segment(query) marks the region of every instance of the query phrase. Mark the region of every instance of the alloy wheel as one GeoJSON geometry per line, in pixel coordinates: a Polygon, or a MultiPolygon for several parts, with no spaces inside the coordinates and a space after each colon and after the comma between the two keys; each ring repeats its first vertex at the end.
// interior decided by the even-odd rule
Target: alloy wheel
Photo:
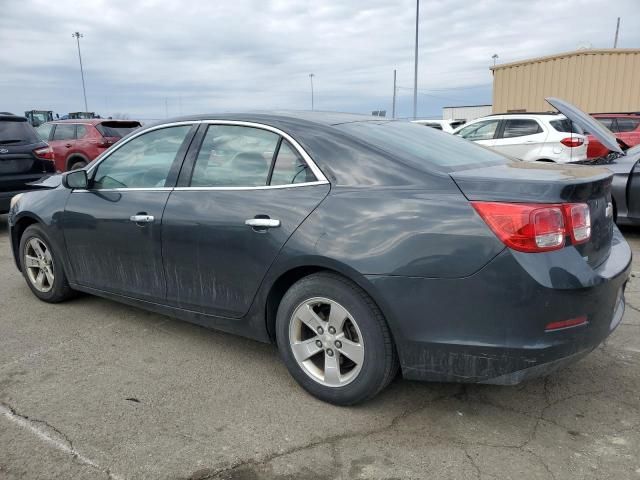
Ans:
{"type": "Polygon", "coordinates": [[[27,275],[32,285],[39,291],[45,293],[49,292],[53,287],[55,278],[54,273],[53,260],[50,249],[41,239],[34,237],[25,244],[24,259],[23,264],[27,270],[27,275]]]}
{"type": "Polygon", "coordinates": [[[307,375],[320,384],[331,387],[339,387],[349,384],[358,376],[364,362],[364,344],[360,330],[353,316],[340,304],[330,299],[322,297],[316,297],[305,301],[297,307],[291,318],[289,326],[289,338],[291,350],[299,366],[307,375]]]}

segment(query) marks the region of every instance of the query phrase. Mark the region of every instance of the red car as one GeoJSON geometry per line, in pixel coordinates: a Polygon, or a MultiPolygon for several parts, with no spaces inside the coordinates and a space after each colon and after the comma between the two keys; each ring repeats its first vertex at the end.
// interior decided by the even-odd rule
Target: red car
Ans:
{"type": "MultiPolygon", "coordinates": [[[[615,114],[609,114],[604,113],[591,115],[615,134],[615,135],[623,145],[623,149],[630,148],[636,145],[640,144],[640,114],[627,114],[623,113],[615,114]]],[[[605,147],[592,135],[588,135],[589,143],[587,153],[587,158],[596,158],[604,156],[608,154],[609,150],[605,147]]]]}
{"type": "Polygon", "coordinates": [[[54,153],[56,170],[60,172],[82,168],[121,138],[141,126],[141,122],[125,120],[90,119],[80,119],[76,120],[62,120],[45,123],[41,125],[36,129],[40,137],[49,144],[54,153]]]}

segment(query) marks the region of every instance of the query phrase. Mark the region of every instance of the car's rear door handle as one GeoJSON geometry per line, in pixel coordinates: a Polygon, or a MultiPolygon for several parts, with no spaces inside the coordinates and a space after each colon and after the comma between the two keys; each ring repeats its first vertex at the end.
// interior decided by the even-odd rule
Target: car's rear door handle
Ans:
{"type": "Polygon", "coordinates": [[[145,214],[136,214],[138,215],[133,215],[130,217],[130,221],[137,223],[152,223],[154,220],[154,216],[145,214]]]}
{"type": "Polygon", "coordinates": [[[275,228],[280,227],[280,220],[267,218],[253,218],[245,220],[245,224],[253,228],[261,229],[270,228],[275,228]]]}
{"type": "Polygon", "coordinates": [[[65,144],[65,147],[69,148],[72,147],[72,144],[65,144]]]}

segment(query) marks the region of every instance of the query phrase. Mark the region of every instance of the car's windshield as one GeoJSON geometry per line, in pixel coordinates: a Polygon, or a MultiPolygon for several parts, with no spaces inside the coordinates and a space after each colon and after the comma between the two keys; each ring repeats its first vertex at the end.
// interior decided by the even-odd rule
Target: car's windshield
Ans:
{"type": "Polygon", "coordinates": [[[421,168],[433,169],[446,172],[464,168],[486,165],[492,165],[510,162],[507,158],[493,151],[481,147],[473,143],[455,136],[409,122],[399,121],[367,121],[365,122],[353,122],[336,125],[337,128],[382,150],[401,158],[405,161],[421,168]]]}

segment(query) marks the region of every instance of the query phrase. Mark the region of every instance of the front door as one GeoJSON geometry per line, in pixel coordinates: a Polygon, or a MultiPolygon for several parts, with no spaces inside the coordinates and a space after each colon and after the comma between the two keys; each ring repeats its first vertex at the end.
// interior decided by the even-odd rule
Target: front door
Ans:
{"type": "Polygon", "coordinates": [[[63,224],[66,244],[76,284],[139,299],[164,300],[166,286],[161,255],[161,226],[163,210],[176,179],[177,173],[192,134],[192,125],[187,124],[151,130],[133,138],[113,151],[90,172],[90,184],[88,190],[74,190],[71,194],[65,209],[63,224]]]}
{"type": "Polygon", "coordinates": [[[288,238],[329,192],[329,185],[319,172],[317,177],[305,159],[303,151],[277,133],[268,129],[237,125],[212,124],[208,126],[201,142],[189,154],[193,167],[186,172],[185,186],[176,188],[171,194],[165,210],[162,227],[163,253],[168,303],[177,307],[218,316],[238,318],[247,312],[267,271],[288,238]]]}

